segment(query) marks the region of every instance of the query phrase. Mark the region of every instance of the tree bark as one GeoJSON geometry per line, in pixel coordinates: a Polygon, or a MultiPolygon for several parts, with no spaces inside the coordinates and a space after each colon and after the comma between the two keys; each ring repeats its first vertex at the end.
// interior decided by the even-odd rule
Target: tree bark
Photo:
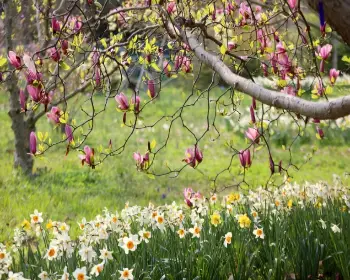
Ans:
{"type": "MultiPolygon", "coordinates": [[[[326,22],[343,38],[344,42],[350,45],[350,0],[323,0],[323,3],[325,12],[326,22]]],[[[310,7],[316,11],[318,11],[319,0],[309,0],[305,1],[310,5],[310,7]]]]}
{"type": "MultiPolygon", "coordinates": [[[[11,127],[14,133],[14,144],[15,148],[14,157],[14,164],[15,168],[21,168],[24,173],[29,175],[32,174],[33,164],[33,159],[31,155],[29,155],[29,133],[35,129],[35,125],[30,116],[26,121],[22,112],[21,114],[21,109],[19,101],[19,89],[17,85],[18,79],[14,73],[7,81],[7,87],[9,94],[9,100],[10,108],[9,113],[12,123],[11,127]]],[[[4,2],[5,20],[5,38],[7,50],[13,50],[13,42],[11,37],[13,30],[13,21],[15,17],[16,6],[12,0],[9,0],[4,2]]]]}

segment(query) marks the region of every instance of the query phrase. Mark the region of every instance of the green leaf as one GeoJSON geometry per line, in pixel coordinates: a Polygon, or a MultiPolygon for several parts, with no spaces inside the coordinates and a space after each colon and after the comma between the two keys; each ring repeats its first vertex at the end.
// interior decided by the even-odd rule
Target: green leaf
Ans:
{"type": "Polygon", "coordinates": [[[155,178],[155,176],[153,174],[149,173],[147,173],[147,175],[150,179],[154,180],[155,178]]]}
{"type": "Polygon", "coordinates": [[[62,60],[59,64],[60,68],[65,71],[67,71],[71,69],[71,68],[68,64],[63,61],[62,60]]]}
{"type": "Polygon", "coordinates": [[[327,94],[328,95],[333,93],[333,88],[331,86],[327,86],[326,89],[325,94],[327,94]]]}
{"type": "Polygon", "coordinates": [[[4,57],[0,57],[0,67],[2,67],[6,65],[7,63],[7,59],[4,57]]]}
{"type": "Polygon", "coordinates": [[[152,63],[151,66],[151,67],[155,69],[156,71],[161,72],[161,70],[156,63],[152,63]]]}
{"type": "Polygon", "coordinates": [[[150,144],[150,147],[152,151],[156,146],[156,141],[154,138],[150,144]]]}
{"type": "Polygon", "coordinates": [[[107,47],[107,43],[105,39],[106,38],[102,38],[100,41],[102,45],[106,50],[107,47]]]}
{"type": "Polygon", "coordinates": [[[225,54],[227,50],[226,46],[223,44],[222,44],[220,48],[220,52],[222,55],[226,55],[225,54]]]}
{"type": "Polygon", "coordinates": [[[347,62],[345,63],[350,63],[350,57],[349,57],[345,55],[342,57],[342,61],[347,62]]]}
{"type": "Polygon", "coordinates": [[[95,0],[94,5],[101,10],[103,8],[101,4],[97,1],[96,2],[95,0]]]}

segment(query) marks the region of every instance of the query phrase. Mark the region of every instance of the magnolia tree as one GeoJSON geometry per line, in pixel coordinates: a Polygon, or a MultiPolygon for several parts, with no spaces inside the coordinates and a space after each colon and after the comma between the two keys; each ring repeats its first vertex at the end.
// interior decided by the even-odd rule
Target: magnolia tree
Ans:
{"type": "Polygon", "coordinates": [[[14,44],[22,43],[13,34],[25,2],[5,0],[3,4],[5,37],[7,45],[8,65],[1,73],[2,83],[6,84],[10,98],[10,115],[15,138],[15,164],[28,173],[32,172],[33,158],[48,152],[52,146],[60,145],[65,152],[75,149],[80,151],[80,163],[93,169],[112,156],[121,155],[135,132],[156,126],[166,118],[169,122],[168,138],[156,149],[152,142],[144,146],[144,152],[124,155],[133,158],[140,172],[158,174],[177,174],[185,168],[196,168],[203,161],[208,160],[202,152],[204,137],[211,129],[220,134],[215,124],[220,115],[240,114],[240,94],[248,95],[251,100],[250,111],[250,122],[245,134],[248,144],[244,147],[230,146],[230,165],[241,165],[242,180],[237,184],[245,183],[245,170],[251,167],[254,153],[268,153],[270,173],[285,172],[294,164],[275,159],[269,141],[270,125],[276,122],[283,115],[289,116],[299,128],[310,123],[320,139],[325,136],[320,124],[324,121],[346,117],[350,112],[350,96],[328,99],[339,75],[339,70],[326,67],[332,53],[330,22],[348,44],[350,40],[348,28],[343,28],[349,18],[341,20],[350,7],[350,1],[320,1],[276,0],[272,1],[228,0],[177,1],[173,0],[103,1],[84,0],[34,1],[32,8],[35,14],[30,23],[36,28],[32,45],[26,45],[19,51],[14,44]],[[171,115],[163,116],[155,123],[139,122],[146,107],[158,106],[156,100],[161,95],[164,78],[180,78],[184,76],[191,78],[193,82],[182,105],[171,115]],[[117,108],[116,115],[130,131],[122,144],[110,143],[109,147],[99,152],[84,143],[97,123],[96,117],[104,112],[111,101],[117,108]],[[167,146],[173,124],[177,121],[182,123],[183,129],[189,131],[193,137],[193,145],[177,152],[186,154],[180,167],[159,173],[152,167],[158,156],[167,146]],[[203,133],[195,133],[183,122],[182,115],[185,110],[190,110],[195,103],[203,99],[215,106],[215,117],[202,119],[205,129],[203,133]],[[41,117],[50,119],[53,126],[62,126],[66,135],[63,139],[35,133],[35,124],[41,117]],[[85,118],[73,120],[70,113],[74,109],[73,98],[87,91],[89,95],[80,95],[90,109],[82,108],[85,118]],[[131,83],[134,67],[142,67],[139,83],[148,89],[139,85],[132,88],[132,94],[123,92],[124,81],[131,83]],[[310,6],[318,12],[320,23],[318,32],[312,32],[306,14],[310,6]],[[206,66],[212,70],[212,80],[206,89],[200,89],[198,83],[206,66]],[[257,72],[273,81],[273,86],[268,88],[256,83],[253,78],[257,72]],[[103,92],[106,100],[102,109],[95,108],[96,92],[103,92]],[[220,82],[227,85],[228,89],[218,96],[210,90],[220,82]],[[306,77],[312,77],[311,91],[305,91],[301,85],[306,77]],[[251,63],[259,66],[252,70],[251,63]],[[88,124],[88,129],[79,130],[88,124]],[[288,36],[288,32],[293,32],[293,36],[288,36]]]}

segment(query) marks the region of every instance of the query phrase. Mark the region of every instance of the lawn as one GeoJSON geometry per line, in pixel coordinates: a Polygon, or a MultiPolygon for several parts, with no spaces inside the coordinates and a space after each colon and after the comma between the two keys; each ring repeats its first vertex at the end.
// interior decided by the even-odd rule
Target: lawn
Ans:
{"type": "MultiPolygon", "coordinates": [[[[50,214],[50,218],[72,223],[84,217],[90,219],[106,207],[111,210],[123,208],[125,202],[145,206],[150,201],[160,204],[182,201],[182,189],[190,186],[207,194],[213,186],[212,181],[218,173],[229,166],[232,151],[226,146],[226,141],[230,141],[240,151],[248,146],[244,136],[247,125],[239,125],[237,115],[227,117],[217,116],[216,124],[222,136],[214,141],[218,134],[211,128],[201,141],[200,146],[204,154],[204,161],[195,170],[188,166],[179,174],[152,177],[137,171],[132,155],[136,151],[145,152],[147,148],[147,141],[157,140],[156,149],[163,144],[168,134],[170,119],[165,119],[153,128],[136,132],[131,138],[125,150],[121,155],[109,158],[93,170],[80,164],[79,152],[72,151],[65,157],[65,145],[54,147],[42,157],[35,159],[35,176],[31,178],[23,177],[12,168],[13,160],[13,137],[7,112],[7,96],[4,92],[0,98],[0,118],[2,131],[0,139],[0,151],[1,155],[0,168],[0,205],[2,210],[0,214],[0,241],[9,239],[14,227],[19,225],[23,219],[36,209],[50,214]]],[[[302,168],[298,171],[290,167],[290,180],[301,183],[305,181],[316,182],[323,180],[332,182],[334,173],[342,177],[343,183],[348,185],[350,181],[344,174],[350,171],[350,151],[346,143],[350,138],[350,132],[324,128],[326,137],[321,141],[316,138],[312,124],[302,138],[297,140],[292,148],[293,163],[302,168]],[[311,160],[307,159],[315,151],[311,160]]],[[[122,112],[117,112],[115,100],[110,100],[106,112],[97,117],[94,129],[86,143],[97,150],[107,148],[110,138],[114,148],[123,143],[130,129],[122,126],[122,112]]],[[[154,171],[158,173],[167,172],[167,165],[174,169],[182,167],[186,149],[195,143],[193,136],[183,128],[181,120],[177,119],[174,123],[167,146],[157,157],[154,171]]],[[[177,84],[170,85],[162,91],[161,98],[148,106],[142,114],[144,124],[150,124],[164,115],[172,115],[190,93],[177,84]]],[[[252,167],[247,171],[246,181],[250,186],[243,186],[244,190],[266,184],[270,176],[266,146],[254,155],[252,167]]],[[[194,106],[185,107],[183,115],[184,123],[198,136],[202,135],[206,129],[207,99],[202,97],[194,106]]],[[[289,159],[289,151],[282,148],[288,148],[296,131],[281,122],[279,130],[275,129],[271,137],[273,157],[277,163],[281,159],[285,164],[289,159]]],[[[218,187],[233,185],[242,178],[238,157],[234,157],[231,171],[223,173],[217,182],[218,187]]],[[[61,132],[43,117],[37,127],[37,131],[48,132],[53,141],[62,139],[61,132]]],[[[83,114],[78,110],[81,98],[73,101],[77,110],[71,114],[78,122],[83,120],[83,114]]],[[[103,107],[104,98],[101,94],[95,98],[96,108],[103,107]]],[[[275,184],[281,183],[285,175],[276,174],[272,178],[275,184]]],[[[215,88],[211,94],[217,98],[225,89],[215,88]]],[[[209,119],[212,120],[215,104],[211,102],[209,119]]],[[[246,96],[242,102],[244,109],[251,101],[246,96]]],[[[198,98],[196,94],[190,101],[192,102],[198,98]]],[[[246,113],[242,118],[250,117],[245,108],[246,113]]]]}

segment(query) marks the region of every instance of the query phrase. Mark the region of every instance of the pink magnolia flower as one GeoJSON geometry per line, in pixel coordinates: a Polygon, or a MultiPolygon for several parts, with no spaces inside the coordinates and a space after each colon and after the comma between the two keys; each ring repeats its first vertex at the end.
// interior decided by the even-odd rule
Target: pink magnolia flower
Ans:
{"type": "Polygon", "coordinates": [[[195,167],[197,164],[201,163],[203,159],[203,155],[199,148],[198,148],[196,144],[193,150],[193,148],[188,148],[185,153],[186,158],[182,160],[185,162],[191,166],[191,167],[195,167]]]}
{"type": "Polygon", "coordinates": [[[332,68],[329,73],[329,76],[331,84],[334,85],[340,73],[340,71],[338,71],[334,68],[332,68]]]}
{"type": "Polygon", "coordinates": [[[191,167],[195,167],[196,163],[195,153],[193,149],[194,148],[188,148],[185,153],[186,158],[182,160],[185,162],[191,166],[191,167]]]}
{"type": "Polygon", "coordinates": [[[32,57],[25,53],[23,56],[23,62],[26,67],[27,67],[28,71],[35,74],[37,72],[35,64],[32,58],[32,57]]]}
{"type": "Polygon", "coordinates": [[[237,46],[235,42],[229,41],[227,47],[228,47],[228,51],[230,51],[237,48],[237,46]]]}
{"type": "Polygon", "coordinates": [[[176,6],[175,2],[170,2],[169,4],[168,2],[167,8],[167,12],[170,14],[174,13],[176,10],[176,6]]]}
{"type": "Polygon", "coordinates": [[[268,68],[267,64],[266,64],[262,62],[261,65],[263,71],[264,77],[268,77],[269,73],[268,72],[268,68]]]}
{"type": "Polygon", "coordinates": [[[316,54],[317,55],[321,58],[320,67],[320,72],[323,73],[325,69],[325,62],[329,57],[331,53],[332,49],[332,45],[328,44],[324,46],[321,46],[323,47],[318,46],[318,50],[316,54]]]}
{"type": "Polygon", "coordinates": [[[140,96],[135,96],[135,95],[131,98],[131,102],[134,106],[134,109],[135,113],[139,113],[140,109],[140,100],[141,102],[140,96]]]}
{"type": "Polygon", "coordinates": [[[240,5],[239,12],[242,16],[245,20],[246,19],[250,18],[251,12],[249,5],[248,7],[247,4],[244,2],[243,1],[240,5]]]}
{"type": "Polygon", "coordinates": [[[21,89],[19,95],[20,96],[20,100],[21,110],[25,112],[27,111],[27,103],[26,105],[27,98],[24,92],[25,91],[21,89]]]}
{"type": "Polygon", "coordinates": [[[55,107],[52,107],[50,112],[46,114],[48,118],[49,119],[53,121],[53,122],[57,124],[60,123],[59,119],[61,115],[61,110],[57,107],[53,106],[55,107]]]}
{"type": "Polygon", "coordinates": [[[184,58],[183,56],[182,65],[182,71],[186,73],[187,73],[191,72],[192,68],[191,67],[191,62],[190,58],[189,58],[185,56],[184,58]]]}
{"type": "Polygon", "coordinates": [[[319,45],[318,50],[318,54],[323,60],[327,60],[331,53],[332,49],[332,45],[328,44],[325,44],[327,45],[320,47],[319,45]]]}
{"type": "Polygon", "coordinates": [[[250,108],[251,121],[254,125],[256,122],[255,114],[254,110],[253,105],[251,105],[250,108]]]}
{"type": "Polygon", "coordinates": [[[322,140],[324,137],[324,133],[322,129],[318,126],[316,128],[317,133],[322,140]]]}
{"type": "Polygon", "coordinates": [[[248,129],[245,133],[246,137],[254,143],[258,144],[259,143],[259,139],[260,135],[257,129],[253,128],[248,128],[248,129]]]}
{"type": "Polygon", "coordinates": [[[8,56],[9,61],[11,65],[15,67],[16,69],[20,69],[21,67],[21,61],[20,57],[17,56],[15,52],[11,51],[9,51],[8,56]]]}
{"type": "Polygon", "coordinates": [[[193,189],[191,188],[185,188],[183,192],[184,198],[187,199],[191,199],[191,198],[194,193],[193,189]]]}
{"type": "Polygon", "coordinates": [[[201,150],[199,149],[197,145],[195,145],[195,159],[197,160],[198,164],[202,162],[203,160],[203,154],[201,150]]]}
{"type": "Polygon", "coordinates": [[[171,77],[170,69],[170,65],[168,61],[166,60],[164,60],[163,63],[163,71],[164,73],[167,77],[171,77]]]}
{"type": "Polygon", "coordinates": [[[154,81],[152,80],[148,80],[147,84],[148,86],[148,94],[151,99],[152,99],[156,96],[155,85],[154,81]]]}
{"type": "Polygon", "coordinates": [[[239,154],[239,156],[240,162],[242,167],[247,168],[245,167],[250,167],[252,163],[251,161],[251,157],[250,150],[248,149],[246,150],[241,150],[239,154]]]}
{"type": "Polygon", "coordinates": [[[63,54],[67,55],[68,54],[68,50],[69,46],[68,40],[61,40],[61,46],[63,53],[63,54]]]}
{"type": "Polygon", "coordinates": [[[34,85],[27,85],[27,90],[31,98],[34,102],[40,102],[42,98],[42,92],[41,88],[33,86],[34,85]]]}
{"type": "Polygon", "coordinates": [[[185,198],[185,200],[184,200],[189,207],[192,207],[193,205],[193,204],[190,199],[185,198]]]}
{"type": "Polygon", "coordinates": [[[53,33],[55,34],[61,31],[59,30],[61,29],[59,21],[54,17],[53,17],[51,21],[51,25],[53,33]]]}
{"type": "Polygon", "coordinates": [[[252,106],[255,111],[257,107],[256,104],[256,100],[253,96],[252,101],[252,105],[250,106],[252,106]]]}
{"type": "Polygon", "coordinates": [[[262,51],[267,47],[269,42],[265,32],[263,29],[259,29],[257,32],[257,38],[260,43],[262,51]]]}
{"type": "Polygon", "coordinates": [[[72,17],[72,21],[73,27],[74,32],[77,33],[81,30],[82,26],[83,25],[82,20],[80,16],[76,17],[72,17]]]}
{"type": "Polygon", "coordinates": [[[42,73],[29,71],[25,73],[26,80],[28,84],[32,84],[36,81],[41,81],[43,76],[42,73]]]}
{"type": "Polygon", "coordinates": [[[277,55],[278,54],[282,54],[287,52],[287,51],[284,44],[281,42],[279,42],[276,46],[277,55]]]}
{"type": "Polygon", "coordinates": [[[99,63],[100,55],[99,51],[96,50],[96,47],[93,52],[92,59],[94,65],[101,64],[99,63]]]}
{"type": "Polygon", "coordinates": [[[88,146],[86,145],[84,148],[84,155],[79,155],[80,160],[81,158],[82,166],[85,163],[93,168],[94,168],[94,149],[92,149],[88,146]]]}
{"type": "Polygon", "coordinates": [[[30,135],[30,140],[29,138],[30,142],[29,146],[30,148],[30,153],[33,155],[35,155],[37,151],[37,141],[36,134],[33,132],[31,132],[30,135]]]}
{"type": "Polygon", "coordinates": [[[294,87],[292,86],[286,86],[288,87],[284,87],[282,91],[281,89],[281,92],[286,93],[289,95],[296,96],[296,91],[294,87]]]}
{"type": "Polygon", "coordinates": [[[176,71],[180,68],[182,64],[183,56],[181,55],[176,55],[175,58],[174,66],[176,71]]]}
{"type": "Polygon", "coordinates": [[[288,3],[291,9],[294,10],[297,6],[298,0],[288,0],[288,3]]]}
{"type": "Polygon", "coordinates": [[[149,164],[149,154],[147,151],[145,155],[141,155],[139,152],[135,152],[133,155],[133,157],[136,162],[137,167],[141,169],[142,170],[147,169],[149,164]]]}
{"type": "Polygon", "coordinates": [[[325,88],[324,88],[322,80],[319,80],[319,81],[315,83],[313,93],[317,93],[317,95],[322,96],[323,96],[325,92],[325,88]]]}
{"type": "Polygon", "coordinates": [[[290,71],[292,64],[287,54],[288,53],[282,53],[278,55],[277,61],[279,65],[280,65],[282,70],[286,72],[290,72],[290,71]]]}
{"type": "Polygon", "coordinates": [[[65,127],[65,134],[67,138],[68,143],[70,143],[74,140],[72,128],[70,125],[66,124],[65,127]]]}
{"type": "Polygon", "coordinates": [[[45,113],[47,110],[48,104],[50,104],[52,99],[52,97],[54,93],[53,91],[48,92],[50,93],[45,92],[44,94],[43,92],[42,98],[40,102],[44,105],[45,109],[45,113]]]}
{"type": "Polygon", "coordinates": [[[101,79],[100,68],[97,64],[95,67],[94,75],[96,86],[100,86],[101,82],[101,79]]]}
{"type": "Polygon", "coordinates": [[[115,96],[115,99],[119,105],[118,108],[123,111],[125,111],[129,109],[129,103],[127,98],[122,91],[120,94],[119,92],[119,94],[115,96]]]}
{"type": "Polygon", "coordinates": [[[58,62],[60,59],[60,52],[54,47],[49,50],[49,54],[52,60],[56,62],[58,62]]]}
{"type": "Polygon", "coordinates": [[[195,200],[203,198],[200,192],[194,192],[192,188],[185,188],[183,192],[184,198],[185,203],[190,207],[192,207],[195,200]]]}

